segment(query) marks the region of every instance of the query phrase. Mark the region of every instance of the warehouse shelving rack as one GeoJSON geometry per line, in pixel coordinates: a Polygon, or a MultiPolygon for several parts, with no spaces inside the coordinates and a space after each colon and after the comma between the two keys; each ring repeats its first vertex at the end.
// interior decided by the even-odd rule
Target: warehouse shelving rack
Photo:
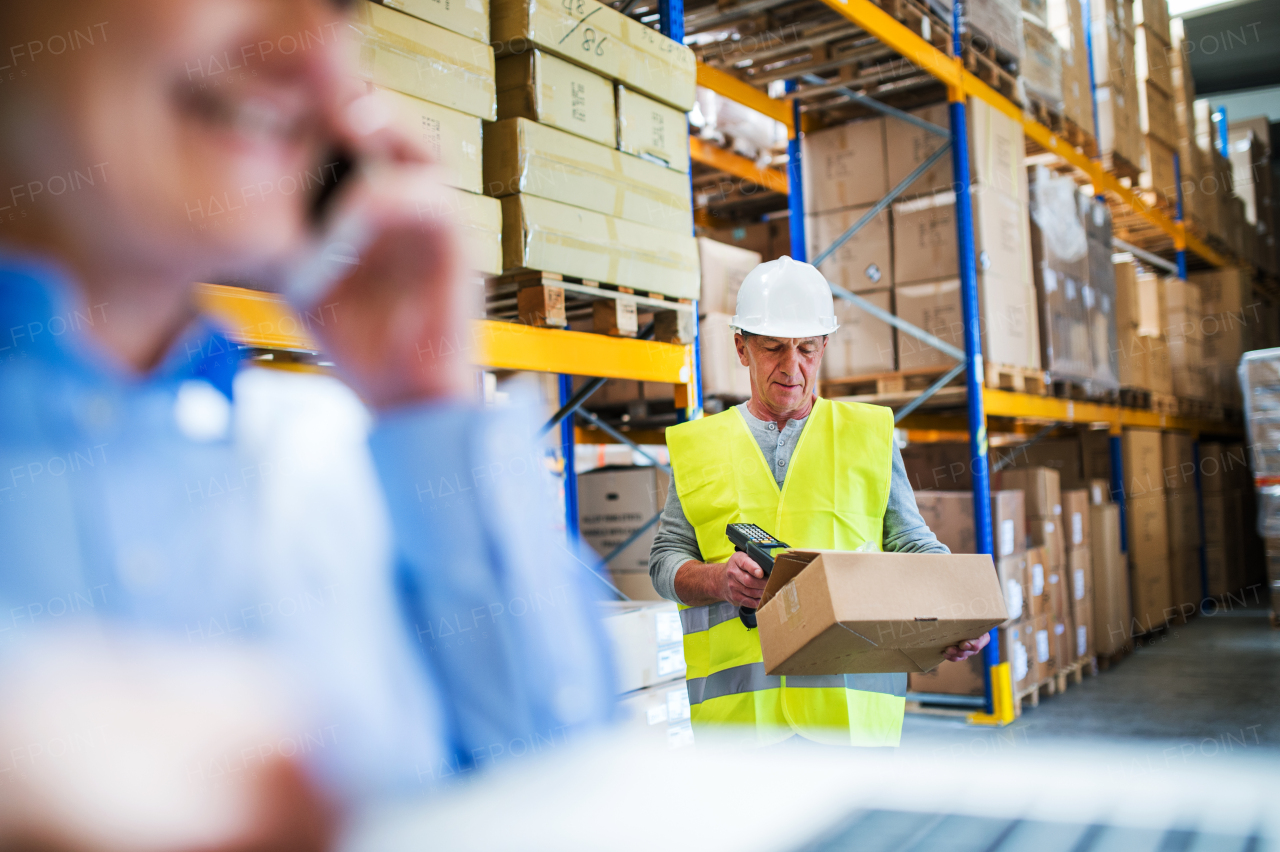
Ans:
{"type": "MultiPolygon", "coordinates": [[[[968,192],[957,192],[957,223],[965,350],[960,352],[851,293],[832,286],[836,295],[959,360],[957,366],[900,412],[894,419],[915,435],[966,436],[969,440],[978,551],[994,555],[990,509],[991,476],[988,467],[988,428],[996,423],[1011,432],[1042,426],[1036,437],[1046,434],[1057,424],[1102,425],[1109,429],[1112,466],[1112,492],[1120,505],[1124,543],[1124,482],[1120,444],[1123,427],[1188,430],[1197,441],[1201,434],[1237,435],[1240,429],[1221,422],[1181,417],[1096,402],[1030,395],[985,387],[979,324],[979,309],[971,200],[968,192]],[[966,372],[966,417],[960,417],[911,411],[962,371],[966,372]]],[[[841,16],[945,85],[950,113],[950,150],[968,152],[966,99],[975,97],[1022,125],[1025,136],[1089,178],[1095,195],[1111,194],[1172,239],[1177,260],[1175,265],[1126,244],[1145,260],[1185,275],[1188,249],[1212,266],[1227,266],[1228,260],[1187,230],[1181,219],[1180,197],[1177,219],[1171,220],[1095,162],[965,68],[961,41],[965,28],[961,0],[953,2],[952,55],[944,53],[869,0],[821,0],[841,16]]],[[[698,83],[784,124],[789,134],[788,182],[792,256],[807,258],[800,136],[807,127],[797,94],[799,82],[806,82],[804,72],[786,82],[790,103],[772,97],[730,73],[699,63],[698,83]]],[[[968,716],[971,723],[1003,725],[1013,721],[1015,712],[1008,664],[999,663],[998,635],[993,629],[985,653],[985,694],[981,711],[968,716]]],[[[968,156],[952,156],[956,186],[970,187],[968,156]]],[[[835,89],[873,109],[902,117],[900,112],[838,85],[835,89]]],[[[760,181],[734,161],[716,162],[701,160],[747,180],[760,181]]],[[[858,222],[815,260],[821,261],[858,230],[858,222]]],[[[911,178],[882,201],[886,204],[911,178]]]]}

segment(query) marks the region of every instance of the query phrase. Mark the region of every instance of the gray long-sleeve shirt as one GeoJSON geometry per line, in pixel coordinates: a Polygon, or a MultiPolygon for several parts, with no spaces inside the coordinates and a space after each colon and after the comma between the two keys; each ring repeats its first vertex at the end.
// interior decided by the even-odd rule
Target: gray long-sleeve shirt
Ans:
{"type": "MultiPolygon", "coordinates": [[[[665,598],[682,604],[675,591],[675,576],[681,566],[691,560],[701,561],[702,557],[694,529],[685,515],[676,488],[672,482],[649,559],[649,569],[654,588],[665,598]]],[[[919,513],[900,453],[895,442],[893,449],[890,491],[883,524],[882,547],[884,551],[919,553],[949,553],[948,548],[937,540],[919,513]]],[[[775,422],[757,419],[743,403],[736,407],[756,440],[780,488],[807,418],[790,420],[780,432],[775,422]]]]}

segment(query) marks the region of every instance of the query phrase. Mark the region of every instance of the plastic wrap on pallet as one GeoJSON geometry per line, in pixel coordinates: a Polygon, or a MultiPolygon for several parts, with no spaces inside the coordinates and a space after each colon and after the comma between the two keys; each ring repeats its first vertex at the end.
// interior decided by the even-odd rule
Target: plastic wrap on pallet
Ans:
{"type": "MultiPolygon", "coordinates": [[[[995,60],[1011,60],[1016,64],[1020,61],[1022,50],[1022,21],[1020,0],[970,0],[963,5],[968,25],[974,36],[972,44],[975,50],[995,60]]],[[[928,0],[929,5],[947,21],[951,22],[952,0],[928,0]]]]}
{"type": "Polygon", "coordinates": [[[1249,434],[1250,455],[1258,501],[1258,533],[1265,538],[1280,538],[1280,348],[1245,352],[1239,367],[1239,380],[1243,391],[1246,423],[1249,434]]]}
{"type": "Polygon", "coordinates": [[[1111,259],[1112,251],[1112,222],[1108,204],[1093,197],[1077,194],[1081,219],[1084,223],[1088,246],[1088,277],[1083,297],[1088,323],[1094,384],[1099,389],[1119,389],[1118,339],[1115,306],[1116,300],[1116,287],[1115,272],[1111,259]]]}
{"type": "Polygon", "coordinates": [[[1076,183],[1069,177],[1058,177],[1041,165],[1031,168],[1030,198],[1033,262],[1040,307],[1040,335],[1044,366],[1055,380],[1068,380],[1090,387],[1093,383],[1093,362],[1085,297],[1089,271],[1089,250],[1087,234],[1078,214],[1076,183]]]}

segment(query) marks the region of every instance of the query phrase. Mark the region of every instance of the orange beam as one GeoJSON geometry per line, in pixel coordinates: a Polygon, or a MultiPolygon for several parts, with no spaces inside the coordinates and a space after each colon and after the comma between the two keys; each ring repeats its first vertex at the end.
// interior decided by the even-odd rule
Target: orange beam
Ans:
{"type": "Polygon", "coordinates": [[[779,193],[788,194],[789,190],[788,179],[786,175],[772,168],[761,169],[753,162],[745,157],[706,142],[699,138],[690,136],[690,155],[693,160],[779,193]]]}

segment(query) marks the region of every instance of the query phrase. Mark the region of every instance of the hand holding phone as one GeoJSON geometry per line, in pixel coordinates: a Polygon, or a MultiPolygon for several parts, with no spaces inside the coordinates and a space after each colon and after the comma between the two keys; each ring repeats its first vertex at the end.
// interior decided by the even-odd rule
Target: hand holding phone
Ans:
{"type": "Polygon", "coordinates": [[[378,117],[379,98],[375,92],[353,103],[339,155],[343,176],[318,197],[315,205],[316,238],[294,265],[284,291],[297,310],[315,316],[318,305],[325,320],[310,326],[347,380],[374,408],[383,409],[466,393],[471,377],[466,339],[467,319],[478,311],[467,297],[462,249],[445,204],[442,176],[420,149],[378,117]]]}

